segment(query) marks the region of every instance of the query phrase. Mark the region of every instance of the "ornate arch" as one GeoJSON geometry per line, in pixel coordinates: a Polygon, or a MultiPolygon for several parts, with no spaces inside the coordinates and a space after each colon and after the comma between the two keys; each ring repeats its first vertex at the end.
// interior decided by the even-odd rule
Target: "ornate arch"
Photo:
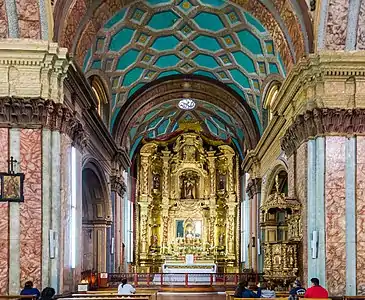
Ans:
{"type": "Polygon", "coordinates": [[[191,75],[176,75],[163,78],[146,85],[133,95],[120,109],[115,120],[112,132],[117,144],[124,146],[127,144],[128,134],[132,126],[136,123],[138,118],[145,115],[155,107],[168,101],[188,97],[210,103],[220,108],[228,114],[233,117],[235,121],[243,131],[246,145],[248,149],[253,149],[257,144],[260,138],[259,130],[253,114],[249,106],[237,93],[218,81],[203,76],[191,75]]]}
{"type": "Polygon", "coordinates": [[[288,170],[286,165],[281,161],[279,160],[275,166],[271,169],[269,173],[266,177],[266,181],[264,194],[265,200],[270,194],[272,189],[275,184],[276,177],[280,172],[285,171],[288,175],[288,170]]]}
{"type": "MultiPolygon", "coordinates": [[[[298,0],[262,1],[263,0],[250,1],[232,0],[230,2],[242,8],[259,20],[264,27],[267,28],[274,40],[275,45],[284,61],[287,70],[290,70],[294,63],[304,55],[312,50],[313,32],[307,6],[305,0],[298,0]]],[[[96,2],[92,2],[85,0],[60,0],[56,3],[55,12],[55,36],[61,45],[69,49],[79,63],[81,65],[88,49],[90,48],[95,38],[97,33],[106,21],[123,8],[128,6],[136,2],[135,0],[129,0],[123,1],[111,0],[96,2]]]]}

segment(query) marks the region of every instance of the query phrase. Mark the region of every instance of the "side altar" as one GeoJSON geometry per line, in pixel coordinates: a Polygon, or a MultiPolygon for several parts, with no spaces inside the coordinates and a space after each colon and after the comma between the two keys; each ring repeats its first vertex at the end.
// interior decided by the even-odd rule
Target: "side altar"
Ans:
{"type": "Polygon", "coordinates": [[[215,140],[198,132],[185,132],[166,141],[151,141],[144,144],[140,151],[138,168],[139,172],[137,193],[136,230],[136,254],[135,259],[137,272],[162,273],[173,269],[177,271],[184,262],[186,255],[193,255],[195,267],[209,261],[210,267],[214,266],[214,272],[237,272],[239,268],[238,264],[239,250],[238,217],[239,213],[237,200],[239,191],[239,159],[233,148],[224,142],[215,140]],[[172,262],[178,262],[179,268],[173,268],[172,262]]]}

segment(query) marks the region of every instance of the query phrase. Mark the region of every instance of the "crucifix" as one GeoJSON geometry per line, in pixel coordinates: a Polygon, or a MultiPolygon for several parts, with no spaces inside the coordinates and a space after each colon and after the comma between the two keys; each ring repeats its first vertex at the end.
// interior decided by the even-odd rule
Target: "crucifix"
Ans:
{"type": "Polygon", "coordinates": [[[8,173],[11,174],[15,174],[14,167],[16,165],[17,161],[16,159],[15,161],[12,155],[10,158],[10,160],[8,160],[8,173]]]}

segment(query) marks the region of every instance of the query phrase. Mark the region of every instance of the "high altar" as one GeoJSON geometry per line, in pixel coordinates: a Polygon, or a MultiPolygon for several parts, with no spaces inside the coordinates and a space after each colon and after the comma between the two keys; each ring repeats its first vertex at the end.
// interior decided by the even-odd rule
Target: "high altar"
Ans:
{"type": "Polygon", "coordinates": [[[138,203],[136,216],[137,216],[136,266],[138,272],[164,272],[169,265],[175,269],[187,267],[185,263],[186,255],[194,254],[194,262],[187,269],[208,268],[223,272],[236,272],[238,268],[239,237],[237,227],[238,214],[237,197],[239,193],[239,159],[232,147],[220,141],[213,140],[197,131],[187,131],[166,141],[151,141],[144,144],[140,151],[139,172],[137,195],[138,203]]]}

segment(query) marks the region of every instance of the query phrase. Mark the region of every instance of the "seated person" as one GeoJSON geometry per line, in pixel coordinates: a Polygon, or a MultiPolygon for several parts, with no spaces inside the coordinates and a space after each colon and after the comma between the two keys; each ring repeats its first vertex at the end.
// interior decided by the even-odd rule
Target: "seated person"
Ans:
{"type": "Polygon", "coordinates": [[[37,300],[40,296],[40,291],[36,288],[33,287],[33,282],[31,281],[27,281],[24,286],[23,290],[20,293],[20,295],[23,295],[36,296],[37,300]]]}
{"type": "Polygon", "coordinates": [[[135,294],[136,290],[133,286],[127,283],[127,279],[125,277],[122,281],[122,282],[118,287],[118,295],[128,295],[135,294]]]}
{"type": "Polygon", "coordinates": [[[260,295],[258,295],[262,298],[274,298],[276,297],[276,293],[275,292],[267,283],[263,282],[260,286],[260,295]]]}
{"type": "Polygon", "coordinates": [[[248,283],[247,281],[243,281],[238,284],[238,285],[234,295],[235,298],[259,298],[259,297],[256,293],[249,289],[248,288],[248,283]]]}
{"type": "Polygon", "coordinates": [[[317,278],[312,278],[311,280],[312,286],[309,288],[307,290],[304,295],[305,298],[328,298],[328,291],[319,284],[319,279],[317,278]]]}
{"type": "Polygon", "coordinates": [[[55,294],[55,290],[51,287],[47,287],[43,289],[41,295],[41,300],[50,300],[54,299],[55,294]]]}
{"type": "Polygon", "coordinates": [[[293,287],[289,292],[289,299],[297,298],[304,295],[306,291],[306,289],[302,287],[300,281],[298,280],[297,279],[294,283],[293,287]]]}

